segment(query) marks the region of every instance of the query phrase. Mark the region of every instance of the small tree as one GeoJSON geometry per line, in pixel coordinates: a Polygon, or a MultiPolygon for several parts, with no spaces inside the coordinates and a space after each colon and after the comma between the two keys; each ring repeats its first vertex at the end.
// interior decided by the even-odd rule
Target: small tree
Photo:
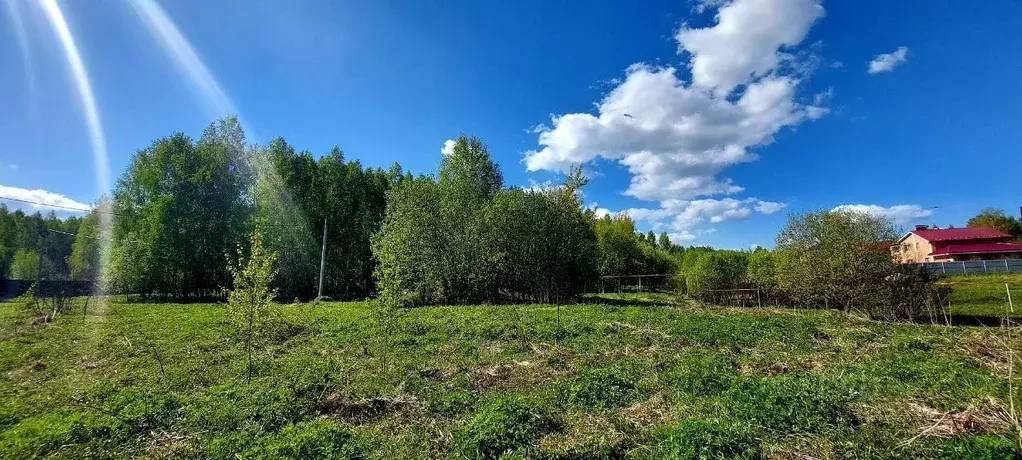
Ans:
{"type": "Polygon", "coordinates": [[[763,289],[772,290],[776,287],[776,270],[774,257],[772,252],[763,248],[758,248],[748,256],[747,277],[748,281],[763,289]]]}
{"type": "Polygon", "coordinates": [[[19,249],[14,255],[11,265],[11,276],[13,279],[26,280],[37,280],[40,265],[40,256],[34,251],[23,249],[19,249]]]}
{"type": "Polygon", "coordinates": [[[264,338],[276,322],[271,307],[276,293],[275,289],[271,289],[270,284],[276,275],[276,253],[264,251],[261,233],[257,230],[252,234],[250,252],[247,262],[241,263],[241,252],[239,247],[239,262],[237,266],[230,266],[235,288],[229,293],[228,312],[228,320],[240,341],[244,344],[247,356],[247,380],[251,381],[253,369],[253,349],[260,340],[264,338]]]}
{"type": "Polygon", "coordinates": [[[1004,211],[994,208],[985,208],[975,216],[968,220],[967,226],[971,228],[992,228],[1008,234],[1014,237],[1018,237],[1022,236],[1022,223],[1018,220],[1010,216],[1007,216],[1004,211]]]}
{"type": "Polygon", "coordinates": [[[777,237],[775,254],[776,276],[779,287],[797,299],[821,307],[839,308],[846,313],[857,307],[869,311],[884,305],[888,300],[884,290],[888,277],[894,274],[896,266],[890,256],[888,247],[897,237],[893,224],[885,218],[864,213],[848,211],[818,211],[791,215],[787,223],[777,237]]]}

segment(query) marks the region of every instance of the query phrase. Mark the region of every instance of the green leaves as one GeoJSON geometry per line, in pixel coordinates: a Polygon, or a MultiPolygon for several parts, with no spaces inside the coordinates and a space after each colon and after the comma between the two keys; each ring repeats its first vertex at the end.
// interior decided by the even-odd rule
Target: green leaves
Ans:
{"type": "Polygon", "coordinates": [[[575,191],[586,182],[580,174],[570,177],[564,187],[545,191],[527,191],[517,188],[503,189],[500,173],[479,140],[462,136],[451,154],[443,159],[439,182],[429,178],[405,180],[388,194],[386,219],[373,241],[373,252],[379,263],[376,273],[385,301],[398,305],[487,302],[511,300],[546,301],[566,300],[582,291],[595,274],[596,242],[591,215],[582,210],[575,191]]]}

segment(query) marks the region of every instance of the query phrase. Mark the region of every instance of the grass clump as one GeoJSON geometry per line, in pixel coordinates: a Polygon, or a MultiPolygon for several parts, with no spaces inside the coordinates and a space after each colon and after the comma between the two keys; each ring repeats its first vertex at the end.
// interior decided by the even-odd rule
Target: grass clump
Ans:
{"type": "Polygon", "coordinates": [[[264,459],[306,459],[310,458],[329,459],[338,459],[361,458],[362,456],[350,431],[329,418],[322,417],[311,421],[305,421],[286,426],[278,432],[261,438],[253,446],[242,454],[241,458],[264,459]]]}
{"type": "Polygon", "coordinates": [[[738,380],[723,396],[723,404],[734,416],[776,433],[814,433],[856,424],[856,417],[849,406],[855,396],[854,392],[831,381],[808,374],[790,374],[781,377],[738,380]]]}
{"type": "Polygon", "coordinates": [[[1010,439],[996,435],[974,435],[970,436],[956,436],[948,438],[930,438],[908,454],[905,458],[923,458],[941,460],[964,459],[989,460],[1022,459],[1022,451],[1015,442],[1010,439]]]}
{"type": "Polygon", "coordinates": [[[706,396],[718,394],[730,387],[734,380],[738,377],[737,364],[731,357],[713,350],[698,348],[688,348],[682,354],[681,361],[668,372],[666,380],[669,385],[683,392],[699,396],[706,396]]]}
{"type": "Polygon", "coordinates": [[[529,446],[542,435],[556,430],[560,424],[548,410],[515,396],[506,395],[497,398],[477,412],[463,428],[455,433],[455,442],[461,455],[466,458],[481,459],[496,459],[507,453],[529,446]]]}
{"type": "Polygon", "coordinates": [[[61,413],[54,412],[27,418],[0,434],[0,453],[5,458],[33,458],[69,454],[73,457],[106,457],[115,456],[130,433],[130,427],[115,417],[94,411],[77,411],[61,413]]]}
{"type": "Polygon", "coordinates": [[[755,459],[763,457],[761,445],[754,432],[748,426],[736,424],[724,424],[716,421],[692,419],[683,421],[661,430],[654,436],[655,444],[651,447],[649,458],[681,460],[738,459],[755,459]]]}
{"type": "Polygon", "coordinates": [[[562,383],[558,392],[561,400],[570,405],[584,409],[603,410],[623,406],[637,399],[640,394],[636,381],[637,377],[631,372],[620,367],[592,368],[579,376],[562,383]]]}

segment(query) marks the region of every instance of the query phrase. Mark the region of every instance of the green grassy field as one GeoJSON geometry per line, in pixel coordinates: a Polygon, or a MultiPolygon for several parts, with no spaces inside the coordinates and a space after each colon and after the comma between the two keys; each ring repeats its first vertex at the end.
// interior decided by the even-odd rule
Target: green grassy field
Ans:
{"type": "Polygon", "coordinates": [[[940,280],[941,284],[950,286],[952,290],[949,312],[953,314],[970,315],[994,317],[1011,316],[1022,316],[1022,274],[1016,273],[1003,274],[993,274],[945,277],[940,280]],[[1015,310],[1014,314],[1009,311],[1008,297],[1005,287],[1006,282],[1010,287],[1015,310]]]}
{"type": "Polygon", "coordinates": [[[733,458],[1008,458],[1018,455],[1010,416],[1008,344],[1022,345],[1000,329],[873,323],[818,311],[579,305],[561,307],[559,330],[554,306],[435,307],[404,311],[394,323],[376,321],[364,302],[281,306],[290,327],[257,355],[256,376],[247,383],[245,353],[223,324],[222,306],[112,303],[82,315],[58,317],[53,324],[31,324],[18,302],[0,303],[0,455],[6,458],[49,456],[60,458],[461,458],[733,458]]]}

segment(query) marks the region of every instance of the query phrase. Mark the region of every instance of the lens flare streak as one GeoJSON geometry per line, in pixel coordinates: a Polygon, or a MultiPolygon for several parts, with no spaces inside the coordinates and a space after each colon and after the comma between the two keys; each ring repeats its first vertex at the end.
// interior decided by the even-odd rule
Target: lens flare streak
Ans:
{"type": "MultiPolygon", "coordinates": [[[[62,47],[76,85],[84,111],[93,153],[93,159],[98,193],[102,195],[110,191],[109,163],[106,144],[98,109],[88,74],[76,44],[61,10],[55,0],[40,0],[40,4],[62,47]]],[[[109,255],[109,242],[112,235],[113,222],[108,212],[98,212],[100,231],[100,267],[106,267],[109,255]]]]}

